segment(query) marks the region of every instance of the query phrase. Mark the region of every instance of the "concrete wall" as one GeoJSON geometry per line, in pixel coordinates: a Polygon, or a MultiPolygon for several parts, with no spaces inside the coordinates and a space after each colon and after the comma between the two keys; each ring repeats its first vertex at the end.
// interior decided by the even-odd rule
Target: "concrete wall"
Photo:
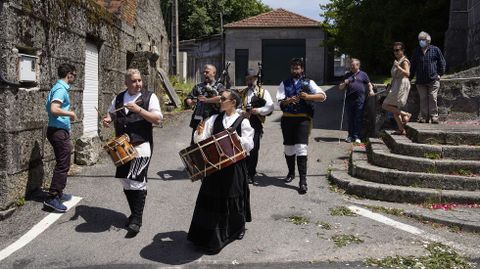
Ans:
{"type": "Polygon", "coordinates": [[[457,67],[466,66],[480,62],[480,0],[452,0],[450,3],[450,12],[449,27],[446,33],[445,44],[445,56],[449,67],[457,67]]]}
{"type": "MultiPolygon", "coordinates": [[[[51,87],[57,78],[56,71],[59,64],[68,62],[76,66],[78,76],[70,92],[72,108],[80,118],[72,124],[72,143],[81,137],[83,130],[83,116],[82,109],[86,42],[93,42],[99,46],[99,98],[98,109],[105,112],[114,95],[114,91],[118,92],[124,89],[124,74],[127,67],[127,53],[134,53],[138,47],[149,48],[148,44],[155,40],[155,44],[160,44],[161,62],[162,67],[168,64],[167,44],[159,41],[161,35],[166,35],[161,16],[159,0],[148,0],[140,1],[146,8],[132,25],[107,12],[103,7],[99,6],[92,0],[33,0],[15,1],[0,1],[0,72],[8,81],[17,82],[17,67],[18,53],[27,52],[38,56],[37,69],[37,85],[13,86],[0,82],[0,172],[0,210],[7,208],[18,198],[42,187],[48,187],[54,163],[54,155],[50,145],[43,135],[43,129],[48,121],[44,106],[44,101],[51,87]]],[[[112,137],[112,131],[99,128],[99,136],[105,138],[112,137]]]]}
{"type": "Polygon", "coordinates": [[[324,32],[319,28],[287,29],[281,28],[266,28],[264,29],[225,29],[225,60],[231,62],[230,73],[230,78],[235,78],[235,49],[249,49],[249,68],[258,68],[258,62],[262,62],[262,39],[306,39],[306,68],[308,71],[308,77],[314,80],[321,85],[325,80],[324,76],[325,72],[325,58],[324,48],[319,46],[324,39],[324,32]]]}

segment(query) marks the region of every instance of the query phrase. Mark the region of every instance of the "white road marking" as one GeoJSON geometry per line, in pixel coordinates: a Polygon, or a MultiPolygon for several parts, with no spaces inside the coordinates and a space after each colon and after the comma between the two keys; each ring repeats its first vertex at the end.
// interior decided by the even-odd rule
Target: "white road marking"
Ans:
{"type": "Polygon", "coordinates": [[[429,241],[438,242],[462,251],[467,252],[473,251],[464,245],[450,241],[437,235],[431,234],[424,231],[416,227],[400,222],[363,208],[353,205],[347,207],[357,214],[362,216],[376,221],[390,226],[403,231],[416,235],[424,239],[429,241]]]}
{"type": "MultiPolygon", "coordinates": [[[[2,250],[0,252],[0,262],[6,258],[29,243],[48,228],[51,225],[61,217],[65,213],[51,213],[47,215],[47,216],[34,226],[26,233],[16,241],[2,250]]],[[[69,201],[63,203],[67,207],[67,211],[74,207],[82,198],[75,196],[69,201]]]]}

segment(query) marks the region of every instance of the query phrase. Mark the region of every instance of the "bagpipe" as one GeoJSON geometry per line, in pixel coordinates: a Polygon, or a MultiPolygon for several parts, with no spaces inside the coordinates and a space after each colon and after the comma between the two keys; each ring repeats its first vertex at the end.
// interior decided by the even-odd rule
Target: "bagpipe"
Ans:
{"type": "MultiPolygon", "coordinates": [[[[262,63],[258,62],[257,83],[257,85],[259,89],[259,91],[258,95],[254,94],[251,99],[251,100],[246,106],[246,112],[250,112],[252,108],[258,108],[262,107],[266,105],[266,101],[263,97],[264,93],[262,87],[263,84],[262,79],[263,74],[262,67],[262,63]]],[[[244,93],[247,94],[247,92],[244,93]]]]}
{"type": "MultiPolygon", "coordinates": [[[[231,63],[227,61],[221,74],[218,78],[213,85],[207,84],[202,87],[196,87],[196,96],[204,96],[207,98],[211,98],[219,95],[218,88],[217,90],[218,85],[225,83],[229,83],[229,76],[228,69],[231,63]]],[[[197,102],[194,108],[194,118],[197,120],[202,120],[211,115],[205,114],[205,104],[202,102],[197,102]]],[[[217,110],[219,109],[219,104],[210,104],[217,110]]]]}

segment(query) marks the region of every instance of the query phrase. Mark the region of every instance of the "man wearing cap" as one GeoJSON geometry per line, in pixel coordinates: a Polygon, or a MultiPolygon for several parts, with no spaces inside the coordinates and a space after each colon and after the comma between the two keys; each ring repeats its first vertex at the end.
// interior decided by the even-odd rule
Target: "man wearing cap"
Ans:
{"type": "Polygon", "coordinates": [[[273,112],[274,106],[270,93],[257,84],[258,77],[257,72],[254,68],[247,69],[246,78],[247,87],[240,92],[242,99],[242,104],[241,108],[245,117],[249,118],[251,125],[255,131],[254,138],[254,147],[247,158],[248,176],[248,180],[250,184],[255,183],[256,168],[258,163],[258,155],[260,147],[260,140],[263,134],[263,124],[267,116],[273,112]]]}
{"type": "Polygon", "coordinates": [[[310,132],[312,124],[313,110],[313,106],[312,102],[323,102],[326,98],[325,92],[312,80],[305,77],[304,72],[304,60],[299,58],[293,58],[290,63],[291,77],[285,80],[279,85],[276,96],[283,114],[281,120],[281,127],[283,136],[284,152],[289,172],[285,180],[286,184],[290,182],[295,178],[295,158],[297,162],[300,179],[298,193],[304,195],[307,191],[307,151],[310,132]]]}

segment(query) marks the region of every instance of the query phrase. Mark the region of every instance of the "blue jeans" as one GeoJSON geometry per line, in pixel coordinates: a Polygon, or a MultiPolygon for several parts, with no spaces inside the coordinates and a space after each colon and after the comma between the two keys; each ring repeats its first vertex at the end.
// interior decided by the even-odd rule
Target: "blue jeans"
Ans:
{"type": "Polygon", "coordinates": [[[354,139],[361,139],[361,133],[363,125],[364,103],[365,99],[363,95],[359,97],[347,98],[346,103],[346,111],[348,119],[348,136],[354,139]]]}

